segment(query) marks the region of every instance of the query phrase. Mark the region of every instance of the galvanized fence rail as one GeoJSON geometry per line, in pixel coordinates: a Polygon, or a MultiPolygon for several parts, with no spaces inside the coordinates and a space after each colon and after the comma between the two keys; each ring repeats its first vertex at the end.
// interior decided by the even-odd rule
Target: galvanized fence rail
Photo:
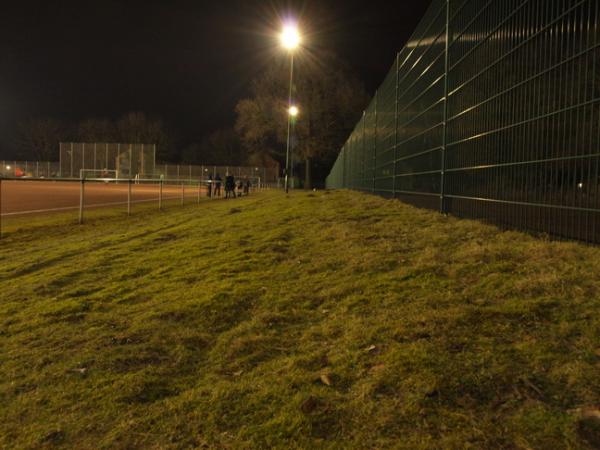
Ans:
{"type": "Polygon", "coordinates": [[[600,242],[600,0],[434,0],[407,44],[398,54],[392,68],[340,153],[326,183],[328,188],[354,189],[400,199],[411,204],[465,217],[485,219],[505,226],[591,242],[600,242]]]}
{"type": "MultiPolygon", "coordinates": [[[[143,203],[155,203],[159,211],[163,210],[165,200],[178,200],[181,206],[186,205],[186,200],[192,199],[199,205],[203,197],[212,200],[226,198],[224,180],[214,180],[206,178],[191,179],[141,178],[124,178],[120,179],[110,178],[57,178],[49,180],[44,178],[29,178],[0,176],[0,240],[2,236],[2,221],[8,216],[21,216],[31,214],[38,214],[72,210],[78,212],[78,223],[83,224],[86,209],[125,207],[127,211],[127,215],[131,215],[133,205],[143,203]],[[68,183],[78,190],[78,204],[69,206],[30,211],[18,211],[10,213],[5,213],[3,204],[4,192],[7,182],[21,186],[31,183],[44,183],[45,189],[52,185],[68,183]],[[124,187],[112,196],[110,200],[100,203],[90,203],[88,199],[89,195],[85,189],[92,184],[103,189],[109,186],[124,187]],[[134,198],[134,194],[140,186],[155,188],[149,196],[147,191],[142,198],[134,198]]],[[[260,178],[246,178],[240,186],[241,190],[236,187],[234,197],[277,187],[274,183],[263,183],[260,178]],[[243,188],[245,181],[249,182],[247,190],[243,188]]],[[[44,199],[52,201],[48,195],[44,193],[44,199]]]]}

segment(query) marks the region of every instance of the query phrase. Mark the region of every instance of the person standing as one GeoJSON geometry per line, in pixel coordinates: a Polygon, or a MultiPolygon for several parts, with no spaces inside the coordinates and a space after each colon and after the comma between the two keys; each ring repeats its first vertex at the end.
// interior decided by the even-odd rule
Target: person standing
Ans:
{"type": "Polygon", "coordinates": [[[219,173],[217,173],[215,179],[215,183],[214,194],[216,197],[220,197],[221,195],[221,189],[222,179],[219,173]]]}
{"type": "Polygon", "coordinates": [[[212,186],[213,182],[212,178],[212,174],[209,174],[207,182],[207,195],[209,198],[212,197],[212,191],[213,187],[212,186]]]}
{"type": "Polygon", "coordinates": [[[225,198],[235,198],[235,181],[233,176],[229,174],[227,174],[225,178],[225,198]]]}

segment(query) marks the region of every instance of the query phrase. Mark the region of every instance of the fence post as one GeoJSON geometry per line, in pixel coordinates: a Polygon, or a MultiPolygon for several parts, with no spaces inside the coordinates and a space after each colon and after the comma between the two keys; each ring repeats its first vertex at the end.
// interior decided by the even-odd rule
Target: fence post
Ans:
{"type": "Polygon", "coordinates": [[[361,191],[366,191],[368,188],[368,181],[366,176],[367,172],[367,165],[366,163],[367,159],[366,136],[366,111],[363,111],[362,124],[362,151],[361,149],[362,157],[362,162],[361,160],[362,168],[362,178],[360,181],[360,185],[361,191]]]}
{"type": "Polygon", "coordinates": [[[129,178],[128,183],[128,188],[127,207],[127,213],[129,217],[131,214],[131,209],[132,189],[132,180],[133,179],[129,178]]]}
{"type": "MultiPolygon", "coordinates": [[[[0,176],[0,240],[2,237],[2,218],[1,214],[2,208],[2,176],[0,176]]],[[[4,163],[3,161],[3,165],[2,169],[4,169],[4,163]]]]}
{"type": "Polygon", "coordinates": [[[374,142],[374,146],[373,169],[373,183],[372,192],[374,193],[376,189],[377,162],[377,139],[378,117],[378,91],[376,91],[375,96],[375,121],[374,142]]]}
{"type": "Polygon", "coordinates": [[[163,181],[162,177],[159,181],[159,211],[163,210],[162,209],[162,199],[163,185],[163,181]]]}
{"type": "Polygon", "coordinates": [[[200,204],[201,190],[202,181],[201,178],[198,182],[197,202],[199,204],[200,204]]]}
{"type": "Polygon", "coordinates": [[[342,184],[341,188],[346,190],[346,155],[345,144],[342,148],[342,184]]]}
{"type": "Polygon", "coordinates": [[[80,180],[80,194],[79,215],[79,224],[83,224],[84,206],[84,195],[85,187],[84,189],[85,179],[82,177],[80,180]]]}
{"type": "Polygon", "coordinates": [[[184,182],[182,180],[181,185],[181,204],[183,207],[184,203],[185,187],[185,186],[184,182]]]}
{"type": "Polygon", "coordinates": [[[450,34],[449,30],[450,16],[450,0],[446,0],[446,15],[445,24],[446,28],[445,33],[445,47],[444,70],[444,101],[443,124],[443,135],[440,178],[440,213],[445,214],[447,211],[447,207],[445,197],[445,188],[446,178],[445,174],[446,170],[446,164],[448,124],[448,105],[449,83],[448,79],[449,69],[449,44],[450,34]]]}
{"type": "Polygon", "coordinates": [[[393,197],[396,198],[396,187],[397,173],[398,143],[398,132],[399,116],[398,118],[399,110],[399,103],[398,99],[399,93],[399,58],[400,54],[397,52],[396,59],[396,76],[395,99],[395,123],[394,146],[393,154],[394,159],[393,170],[393,197]]]}
{"type": "Polygon", "coordinates": [[[154,174],[156,171],[156,144],[153,144],[153,155],[152,162],[153,166],[152,167],[152,173],[154,174]]]}

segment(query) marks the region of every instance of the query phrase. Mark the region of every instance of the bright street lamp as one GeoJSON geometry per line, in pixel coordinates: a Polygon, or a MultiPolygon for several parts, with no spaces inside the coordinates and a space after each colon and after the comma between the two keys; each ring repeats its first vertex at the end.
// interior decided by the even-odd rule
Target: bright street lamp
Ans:
{"type": "Polygon", "coordinates": [[[286,24],[284,27],[280,36],[282,46],[290,52],[290,79],[288,105],[288,121],[287,140],[286,155],[285,178],[285,192],[289,193],[289,168],[290,146],[290,131],[292,119],[298,114],[298,110],[292,103],[293,74],[294,66],[294,50],[299,47],[301,40],[300,34],[296,24],[286,24]]]}
{"type": "Polygon", "coordinates": [[[289,50],[293,50],[299,46],[301,40],[299,32],[297,26],[293,24],[289,24],[284,26],[283,30],[280,37],[283,47],[289,50]]]}

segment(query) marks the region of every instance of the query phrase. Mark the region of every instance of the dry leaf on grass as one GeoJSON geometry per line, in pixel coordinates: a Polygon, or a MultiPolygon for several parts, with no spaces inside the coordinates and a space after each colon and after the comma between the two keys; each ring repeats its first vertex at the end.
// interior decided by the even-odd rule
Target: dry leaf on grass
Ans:
{"type": "Polygon", "coordinates": [[[328,386],[332,386],[332,382],[330,377],[326,374],[321,374],[320,377],[321,382],[326,385],[328,386]]]}

